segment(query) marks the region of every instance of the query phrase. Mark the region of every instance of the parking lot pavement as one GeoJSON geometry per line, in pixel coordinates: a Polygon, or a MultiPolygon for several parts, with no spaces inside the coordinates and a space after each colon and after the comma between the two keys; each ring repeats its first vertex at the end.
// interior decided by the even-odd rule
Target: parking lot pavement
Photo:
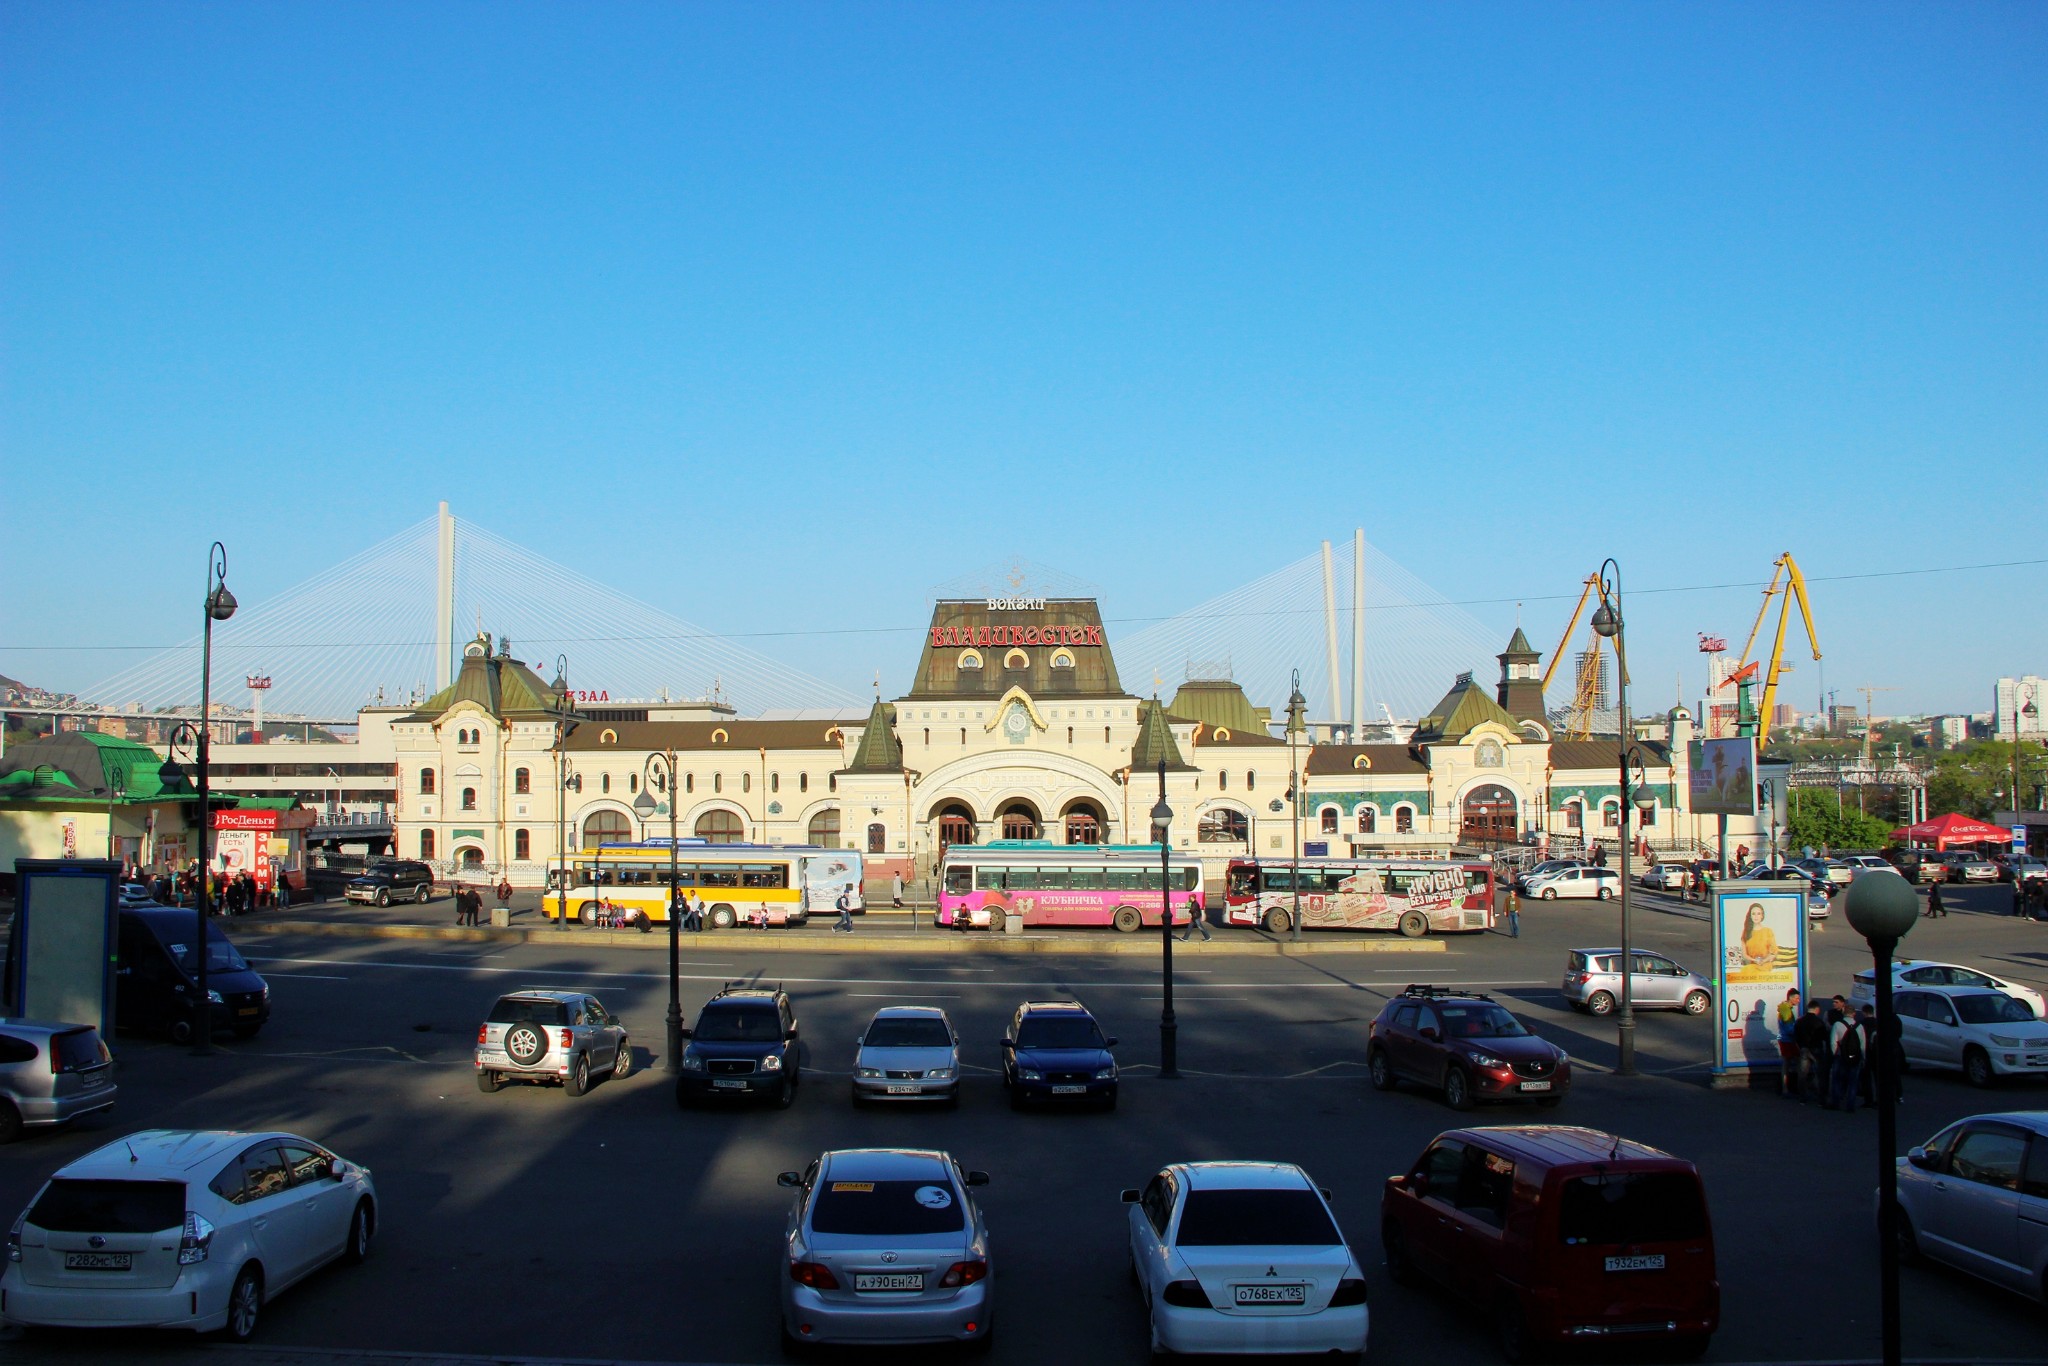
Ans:
{"type": "MultiPolygon", "coordinates": [[[[399,1352],[398,1360],[775,1362],[778,1241],[786,1202],[774,1175],[835,1146],[931,1145],[995,1174],[986,1199],[996,1242],[998,1362],[1142,1360],[1144,1316],[1124,1281],[1122,1188],[1170,1160],[1245,1157],[1298,1161],[1333,1192],[1341,1224],[1369,1270],[1375,1361],[1493,1361],[1490,1336],[1464,1305],[1389,1283],[1377,1254],[1377,1191],[1443,1128],[1541,1118],[1614,1130],[1695,1159],[1706,1177],[1719,1246],[1725,1322],[1710,1361],[1836,1362],[1875,1354],[1874,1116],[1824,1113],[1764,1094],[1701,1085],[1712,1022],[1666,1011],[1641,1019],[1641,1077],[1612,1076],[1614,1024],[1565,1009],[1556,987],[1568,949],[1615,939],[1615,908],[1573,903],[1525,913],[1523,937],[1459,936],[1427,964],[1431,980],[1489,991],[1576,1057],[1580,1076],[1561,1110],[1453,1113],[1425,1092],[1373,1093],[1362,1076],[1366,1025],[1414,968],[1376,958],[1211,960],[1176,975],[1182,1081],[1161,1081],[1154,1067],[1161,991],[1156,965],[1123,958],[1055,960],[996,952],[937,963],[902,955],[690,954],[681,972],[687,1014],[727,979],[780,980],[797,1000],[809,1078],[791,1111],[677,1111],[661,1064],[666,962],[586,943],[499,946],[340,940],[233,929],[273,988],[275,1018],[260,1037],[201,1058],[157,1040],[120,1036],[122,1102],[114,1116],[0,1149],[0,1210],[19,1209],[59,1163],[136,1127],[275,1127],[307,1133],[373,1168],[385,1209],[378,1245],[366,1266],[328,1269],[273,1302],[260,1332],[265,1351],[399,1352]],[[498,991],[522,984],[592,989],[633,1030],[637,1071],[580,1099],[533,1086],[479,1094],[468,1059],[478,1020],[498,991]],[[1020,999],[1079,996],[1120,1039],[1124,1094],[1116,1113],[1014,1114],[1001,1103],[996,1042],[1020,999]],[[874,1008],[896,1001],[944,1005],[960,1029],[968,1078],[959,1111],[853,1110],[847,1096],[851,1041],[874,1008]]],[[[2038,1350],[2037,1309],[1941,1270],[1911,1269],[1905,1279],[1907,1345],[1915,1358],[1992,1361],[2038,1350]]],[[[1917,926],[1906,948],[2048,981],[2048,929],[1999,917],[1960,915],[1917,926]]],[[[1975,1093],[1955,1078],[1914,1076],[1899,1121],[1902,1146],[1969,1112],[2044,1103],[2039,1085],[1975,1093]]],[[[95,1366],[189,1353],[159,1336],[57,1334],[4,1348],[9,1359],[95,1366]]],[[[1704,962],[1705,926],[1685,917],[1644,915],[1637,939],[1686,963],[1704,962]]],[[[1843,989],[1864,955],[1853,933],[1816,935],[1816,990],[1843,989]]],[[[222,1363],[265,1362],[264,1356],[221,1352],[222,1363]]]]}

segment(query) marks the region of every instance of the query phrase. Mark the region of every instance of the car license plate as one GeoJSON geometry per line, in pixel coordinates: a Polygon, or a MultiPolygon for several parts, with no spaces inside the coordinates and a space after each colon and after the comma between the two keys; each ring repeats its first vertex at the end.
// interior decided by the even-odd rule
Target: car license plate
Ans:
{"type": "Polygon", "coordinates": [[[80,1074],[81,1088],[88,1089],[95,1088],[104,1084],[107,1079],[107,1073],[103,1070],[80,1074]]]}
{"type": "Polygon", "coordinates": [[[1051,1093],[1057,1095],[1084,1094],[1087,1089],[1085,1085],[1069,1084],[1059,1084],[1051,1087],[1051,1093]]]}
{"type": "Polygon", "coordinates": [[[1611,1256],[1605,1257],[1605,1269],[1610,1272],[1661,1270],[1665,1268],[1665,1256],[1661,1254],[1611,1256]]]}
{"type": "Polygon", "coordinates": [[[131,1269],[132,1254],[127,1252],[115,1253],[93,1252],[66,1252],[65,1257],[65,1270],[126,1271],[131,1269]]]}
{"type": "Polygon", "coordinates": [[[255,1015],[259,1013],[259,1007],[251,1006],[247,1007],[242,1007],[237,1010],[237,1014],[245,1016],[255,1015]]]}
{"type": "Polygon", "coordinates": [[[1524,1092],[1546,1092],[1552,1090],[1552,1082],[1547,1080],[1539,1081],[1523,1081],[1519,1083],[1519,1089],[1524,1092]]]}
{"type": "Polygon", "coordinates": [[[854,1289],[858,1292],[923,1292],[925,1280],[923,1273],[874,1273],[854,1275],[854,1289]]]}
{"type": "Polygon", "coordinates": [[[1306,1284],[1242,1284],[1234,1287],[1234,1302],[1241,1305],[1273,1304],[1282,1305],[1304,1305],[1306,1298],[1306,1284]]]}
{"type": "Polygon", "coordinates": [[[744,1080],[736,1079],[714,1079],[712,1084],[715,1089],[738,1090],[745,1089],[747,1084],[744,1080]]]}
{"type": "Polygon", "coordinates": [[[886,1087],[886,1094],[897,1095],[914,1095],[922,1091],[920,1087],[912,1085],[890,1085],[886,1087]]]}

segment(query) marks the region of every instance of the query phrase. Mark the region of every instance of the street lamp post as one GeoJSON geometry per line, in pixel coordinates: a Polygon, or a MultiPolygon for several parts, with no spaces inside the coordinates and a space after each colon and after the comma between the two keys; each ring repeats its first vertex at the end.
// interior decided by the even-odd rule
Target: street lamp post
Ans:
{"type": "Polygon", "coordinates": [[[569,888],[566,861],[566,814],[567,796],[572,781],[580,782],[566,760],[566,739],[569,712],[566,655],[558,655],[555,681],[557,741],[555,751],[557,774],[556,788],[558,869],[556,887],[557,905],[556,926],[558,931],[566,932],[568,925],[569,888]]]}
{"type": "Polygon", "coordinates": [[[672,1074],[680,1072],[682,1016],[680,1004],[680,939],[678,845],[678,784],[676,751],[670,749],[659,753],[649,753],[643,764],[642,791],[634,803],[635,811],[645,820],[657,812],[659,805],[647,790],[651,777],[663,763],[666,769],[664,787],[668,805],[670,857],[667,913],[669,946],[669,1001],[666,1019],[665,1070],[672,1074]]]}
{"type": "Polygon", "coordinates": [[[1896,1078],[1893,1048],[1893,954],[1901,938],[1912,929],[1920,914],[1917,895],[1901,876],[1893,872],[1860,872],[1845,893],[1847,919],[1870,945],[1874,959],[1878,1037],[1866,1044],[1876,1052],[1879,1167],[1879,1233],[1882,1359],[1886,1366],[1898,1366],[1901,1360],[1898,1210],[1896,1192],[1896,1078]]]}
{"type": "Polygon", "coordinates": [[[1292,914],[1290,918],[1290,938],[1298,943],[1301,932],[1301,907],[1299,877],[1301,842],[1302,777],[1298,757],[1298,743],[1306,703],[1299,686],[1300,677],[1297,669],[1292,671],[1292,687],[1286,714],[1286,723],[1290,752],[1290,785],[1288,795],[1292,836],[1292,855],[1290,884],[1292,888],[1292,914]]]}
{"type": "Polygon", "coordinates": [[[1622,977],[1619,1017],[1617,1075],[1632,1076],[1635,1072],[1635,1028],[1632,985],[1633,971],[1628,822],[1631,754],[1630,722],[1626,692],[1628,680],[1619,564],[1611,557],[1604,561],[1596,577],[1601,601],[1590,622],[1596,634],[1614,640],[1617,659],[1617,700],[1619,769],[1618,824],[1622,977]]]}
{"type": "MultiPolygon", "coordinates": [[[[2034,698],[2034,689],[2028,685],[2016,683],[2014,693],[2014,729],[2012,759],[2012,807],[2015,823],[2019,822],[2022,803],[2021,790],[2021,749],[2023,742],[2022,717],[2031,718],[2039,714],[2034,698]],[[2026,699],[2023,706],[2020,699],[2024,693],[2026,699]]],[[[2016,872],[2014,883],[2014,909],[2018,912],[2022,878],[2016,872]]],[[[2014,856],[2027,852],[2025,848],[2014,848],[2014,856]]]]}
{"type": "Polygon", "coordinates": [[[1177,1079],[1177,1024],[1173,1003],[1172,951],[1173,935],[1170,877],[1170,827],[1173,813],[1166,800],[1166,765],[1162,758],[1158,764],[1159,799],[1150,812],[1151,834],[1160,847],[1162,878],[1162,951],[1163,1005],[1160,1025],[1161,1045],[1160,1075],[1164,1079],[1177,1079]]]}
{"type": "Polygon", "coordinates": [[[116,804],[126,796],[126,769],[117,765],[108,773],[108,816],[107,857],[109,861],[115,860],[117,848],[114,823],[116,804]]]}
{"type": "Polygon", "coordinates": [[[208,946],[211,861],[209,842],[211,819],[210,786],[210,681],[212,628],[215,622],[229,620],[237,609],[237,602],[225,583],[227,557],[223,543],[215,541],[209,549],[203,617],[201,709],[193,745],[196,752],[199,823],[197,840],[199,855],[199,883],[195,912],[194,976],[195,996],[192,1029],[194,1054],[211,1053],[212,1000],[208,980],[208,946]]]}

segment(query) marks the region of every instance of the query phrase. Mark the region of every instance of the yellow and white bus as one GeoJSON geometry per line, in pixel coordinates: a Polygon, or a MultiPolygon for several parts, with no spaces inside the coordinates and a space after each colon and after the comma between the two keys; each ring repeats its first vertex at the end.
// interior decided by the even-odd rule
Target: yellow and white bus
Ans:
{"type": "MultiPolygon", "coordinates": [[[[799,845],[714,844],[685,838],[677,840],[673,852],[679,889],[703,901],[706,926],[720,929],[749,924],[800,925],[812,914],[833,914],[840,891],[851,889],[858,896],[862,878],[862,857],[858,852],[799,845]]],[[[541,901],[543,916],[551,921],[564,914],[590,925],[634,910],[656,924],[668,919],[671,847],[666,840],[607,844],[585,849],[569,861],[567,890],[553,886],[541,901]]]]}

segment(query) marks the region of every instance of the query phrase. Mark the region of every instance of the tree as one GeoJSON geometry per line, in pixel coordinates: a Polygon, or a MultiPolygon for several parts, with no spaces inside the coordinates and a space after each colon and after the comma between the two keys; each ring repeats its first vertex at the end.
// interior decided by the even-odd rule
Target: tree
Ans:
{"type": "MultiPolygon", "coordinates": [[[[2013,753],[2010,742],[1980,741],[1940,753],[1928,781],[1928,809],[1930,817],[1955,812],[1984,820],[2002,806],[2009,807],[2013,753]]],[[[2026,763],[2027,751],[2022,751],[2022,763],[2026,763]]]]}
{"type": "Polygon", "coordinates": [[[1829,789],[1794,788],[1790,791],[1787,829],[1790,846],[1797,848],[1809,846],[1833,850],[1881,848],[1889,842],[1891,827],[1886,821],[1843,806],[1837,794],[1829,789]]]}

